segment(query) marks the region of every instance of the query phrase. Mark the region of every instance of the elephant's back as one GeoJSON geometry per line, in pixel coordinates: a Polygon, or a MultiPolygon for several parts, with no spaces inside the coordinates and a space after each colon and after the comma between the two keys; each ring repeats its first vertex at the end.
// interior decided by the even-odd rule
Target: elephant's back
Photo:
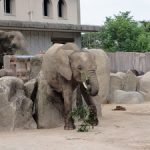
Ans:
{"type": "Polygon", "coordinates": [[[42,69],[45,73],[45,71],[48,72],[46,71],[50,72],[54,72],[55,68],[56,60],[56,54],[58,50],[58,48],[59,48],[64,44],[54,44],[54,45],[50,47],[44,55],[43,58],[42,67],[42,69]]]}
{"type": "Polygon", "coordinates": [[[67,43],[62,46],[60,48],[66,51],[69,50],[76,51],[80,51],[80,48],[74,43],[67,43]]]}
{"type": "Polygon", "coordinates": [[[64,45],[62,44],[56,43],[48,49],[45,54],[44,57],[50,57],[54,55],[55,55],[56,51],[61,47],[64,45]]]}
{"type": "Polygon", "coordinates": [[[57,89],[58,92],[60,88],[59,81],[57,75],[57,68],[56,66],[57,62],[56,53],[58,52],[59,48],[60,47],[64,44],[54,44],[53,46],[49,48],[47,52],[44,54],[42,64],[42,71],[46,80],[47,80],[48,84],[52,86],[53,88],[57,89]]]}

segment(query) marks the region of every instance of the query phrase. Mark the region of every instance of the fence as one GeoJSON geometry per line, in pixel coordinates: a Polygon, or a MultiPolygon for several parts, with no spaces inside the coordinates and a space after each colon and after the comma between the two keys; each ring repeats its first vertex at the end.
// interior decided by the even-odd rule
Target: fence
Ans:
{"type": "Polygon", "coordinates": [[[148,71],[150,71],[150,52],[143,53],[131,52],[117,52],[113,53],[107,53],[109,58],[110,58],[110,62],[111,72],[116,72],[120,71],[124,72],[128,70],[129,69],[135,69],[140,72],[144,72],[144,73],[148,71]]]}

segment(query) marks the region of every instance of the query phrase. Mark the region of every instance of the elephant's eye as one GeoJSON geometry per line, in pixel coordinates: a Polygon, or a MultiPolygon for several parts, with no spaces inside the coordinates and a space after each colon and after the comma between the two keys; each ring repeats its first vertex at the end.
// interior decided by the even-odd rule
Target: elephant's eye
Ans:
{"type": "Polygon", "coordinates": [[[80,64],[77,68],[80,70],[82,70],[82,66],[80,64]]]}

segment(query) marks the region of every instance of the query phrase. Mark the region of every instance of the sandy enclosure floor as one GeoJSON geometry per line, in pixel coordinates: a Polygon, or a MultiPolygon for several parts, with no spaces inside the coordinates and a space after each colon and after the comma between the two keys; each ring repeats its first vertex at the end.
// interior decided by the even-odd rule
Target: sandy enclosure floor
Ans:
{"type": "Polygon", "coordinates": [[[150,150],[150,103],[146,103],[142,104],[134,105],[136,104],[128,105],[121,105],[126,107],[127,111],[111,111],[116,105],[102,105],[103,111],[103,116],[101,120],[100,125],[89,132],[85,133],[79,133],[76,131],[64,131],[62,127],[46,130],[29,130],[23,131],[7,132],[0,132],[0,150],[150,150]]]}

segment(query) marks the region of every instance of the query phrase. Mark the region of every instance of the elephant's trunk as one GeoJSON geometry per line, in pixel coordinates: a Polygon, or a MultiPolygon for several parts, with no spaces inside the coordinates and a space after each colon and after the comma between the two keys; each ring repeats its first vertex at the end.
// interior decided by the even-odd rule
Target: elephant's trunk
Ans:
{"type": "Polygon", "coordinates": [[[91,96],[96,96],[98,94],[99,90],[99,86],[98,82],[95,71],[89,71],[88,75],[89,73],[89,82],[90,90],[89,91],[91,96]]]}

